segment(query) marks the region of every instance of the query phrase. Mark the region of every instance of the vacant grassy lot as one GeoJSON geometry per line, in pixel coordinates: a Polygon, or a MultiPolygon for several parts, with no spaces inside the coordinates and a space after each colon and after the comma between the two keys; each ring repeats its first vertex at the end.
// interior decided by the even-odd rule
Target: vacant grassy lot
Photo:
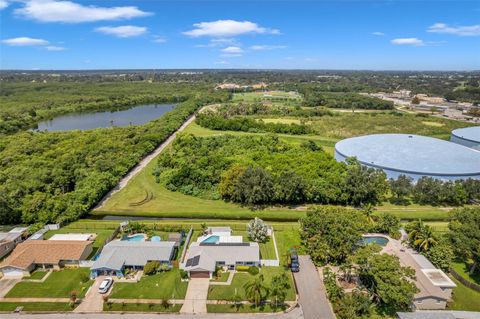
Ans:
{"type": "Polygon", "coordinates": [[[27,311],[38,312],[36,311],[45,312],[61,312],[72,311],[74,308],[71,307],[69,303],[53,302],[0,302],[0,312],[10,312],[14,311],[18,307],[23,307],[23,311],[27,311]]]}
{"type": "Polygon", "coordinates": [[[133,312],[147,312],[166,313],[170,313],[179,312],[181,308],[181,305],[172,305],[166,308],[159,304],[125,303],[104,303],[103,310],[106,311],[110,311],[133,312]]]}
{"type": "Polygon", "coordinates": [[[149,276],[143,276],[138,283],[115,283],[110,297],[115,298],[136,299],[134,298],[157,299],[183,299],[185,296],[188,283],[181,281],[179,269],[174,268],[169,271],[149,276]]]}
{"type": "MultiPolygon", "coordinates": [[[[209,286],[208,300],[230,300],[232,296],[234,296],[236,290],[243,300],[246,300],[244,285],[254,279],[255,276],[253,276],[247,272],[236,272],[232,281],[232,284],[228,286],[209,286]]],[[[270,286],[271,281],[272,277],[286,272],[290,279],[290,289],[288,289],[287,294],[286,300],[289,301],[295,300],[295,292],[294,287],[293,278],[290,272],[283,269],[283,267],[260,267],[260,274],[263,274],[265,281],[266,287],[270,286]]]]}
{"type": "Polygon", "coordinates": [[[289,100],[302,101],[302,96],[295,92],[276,91],[272,91],[262,92],[258,92],[235,93],[233,97],[233,101],[236,102],[242,101],[249,102],[270,100],[274,100],[278,99],[281,100],[285,100],[285,99],[289,100]]]}
{"type": "Polygon", "coordinates": [[[70,298],[70,291],[76,291],[81,299],[93,282],[92,279],[82,283],[82,279],[86,278],[88,279],[90,271],[88,268],[77,268],[75,269],[64,269],[60,271],[54,271],[43,283],[21,281],[14,286],[9,292],[6,297],[17,298],[21,297],[44,298],[70,298]]]}
{"type": "Polygon", "coordinates": [[[453,302],[449,303],[448,308],[452,310],[475,311],[480,311],[480,292],[475,291],[465,286],[455,279],[456,278],[450,277],[458,285],[453,291],[453,302]]]}

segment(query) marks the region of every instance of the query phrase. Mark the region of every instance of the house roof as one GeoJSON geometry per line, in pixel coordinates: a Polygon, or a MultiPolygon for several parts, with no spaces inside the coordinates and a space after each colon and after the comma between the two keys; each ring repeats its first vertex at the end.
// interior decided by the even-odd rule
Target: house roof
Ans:
{"type": "Polygon", "coordinates": [[[124,265],[129,266],[144,266],[149,261],[168,261],[171,259],[173,252],[175,243],[166,241],[157,242],[147,241],[120,241],[116,240],[105,245],[98,259],[94,263],[91,270],[100,269],[104,269],[121,270],[124,265]]]}
{"type": "Polygon", "coordinates": [[[456,319],[456,317],[451,313],[443,311],[439,312],[440,311],[431,312],[421,311],[418,311],[414,312],[397,312],[397,317],[400,319],[456,319]]]}
{"type": "Polygon", "coordinates": [[[230,227],[208,227],[207,230],[207,232],[230,232],[232,231],[230,227]]]}
{"type": "Polygon", "coordinates": [[[169,241],[178,241],[182,240],[182,236],[183,237],[181,233],[177,232],[173,233],[169,233],[168,238],[169,241]]]}
{"type": "Polygon", "coordinates": [[[214,271],[216,262],[224,262],[227,264],[234,264],[237,262],[259,262],[260,258],[259,247],[257,243],[222,243],[207,245],[197,242],[193,242],[187,252],[185,268],[186,271],[197,270],[205,270],[214,271]],[[189,260],[195,261],[194,260],[198,255],[198,263],[194,262],[193,264],[188,265],[189,260]]]}
{"type": "Polygon", "coordinates": [[[0,232],[0,243],[9,242],[11,242],[22,236],[22,233],[14,233],[10,232],[6,233],[2,232],[1,234],[0,232]]]}
{"type": "Polygon", "coordinates": [[[21,269],[26,269],[33,264],[57,264],[62,260],[79,260],[82,256],[87,248],[93,243],[89,241],[58,241],[37,240],[33,241],[26,241],[17,245],[12,254],[8,257],[0,264],[0,268],[9,267],[13,267],[21,269]]]}

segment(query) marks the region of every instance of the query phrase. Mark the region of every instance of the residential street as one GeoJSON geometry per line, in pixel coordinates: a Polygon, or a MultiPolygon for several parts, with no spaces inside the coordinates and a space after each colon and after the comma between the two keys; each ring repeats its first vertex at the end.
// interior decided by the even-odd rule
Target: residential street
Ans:
{"type": "Polygon", "coordinates": [[[122,314],[118,313],[112,314],[101,314],[85,313],[87,314],[75,313],[49,314],[2,314],[2,319],[18,319],[22,318],[31,319],[111,319],[115,319],[119,318],[126,319],[148,319],[157,317],[161,319],[207,319],[211,318],[226,319],[252,319],[263,318],[286,319],[299,319],[303,318],[302,311],[299,307],[288,313],[270,314],[217,314],[213,313],[205,314],[150,314],[146,313],[144,314],[122,314]]]}
{"type": "Polygon", "coordinates": [[[327,298],[325,288],[323,282],[320,278],[316,268],[309,256],[303,255],[299,256],[300,272],[294,274],[295,280],[297,285],[299,296],[299,302],[303,310],[305,319],[335,319],[335,316],[330,306],[330,304],[327,298]]]}

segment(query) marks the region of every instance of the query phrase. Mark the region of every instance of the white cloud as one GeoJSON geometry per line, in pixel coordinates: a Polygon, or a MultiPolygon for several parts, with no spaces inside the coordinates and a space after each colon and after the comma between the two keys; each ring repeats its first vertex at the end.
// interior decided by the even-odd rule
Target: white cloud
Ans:
{"type": "Polygon", "coordinates": [[[410,45],[419,46],[423,46],[425,45],[423,41],[423,40],[416,38],[397,38],[392,40],[391,39],[391,43],[397,45],[410,45]]]}
{"type": "Polygon", "coordinates": [[[165,37],[159,36],[154,36],[154,40],[153,38],[152,42],[157,43],[163,43],[167,42],[167,39],[165,37]]]}
{"type": "Polygon", "coordinates": [[[228,58],[241,57],[242,57],[242,54],[238,54],[224,53],[226,54],[221,54],[220,57],[228,58]]]}
{"type": "Polygon", "coordinates": [[[379,36],[383,36],[386,34],[382,32],[377,32],[379,31],[375,32],[372,32],[372,35],[379,36]]]}
{"type": "Polygon", "coordinates": [[[223,20],[216,20],[218,21],[206,22],[202,22],[194,24],[195,29],[182,33],[192,37],[197,37],[206,36],[219,38],[230,37],[246,34],[280,34],[279,30],[275,29],[264,28],[253,22],[247,21],[223,20]]]}
{"type": "Polygon", "coordinates": [[[16,37],[18,38],[14,38],[3,40],[1,42],[10,46],[45,46],[49,44],[50,43],[46,40],[27,37],[16,37]]]}
{"type": "Polygon", "coordinates": [[[242,48],[235,46],[229,46],[225,48],[220,51],[227,54],[240,54],[244,52],[242,48]]]}
{"type": "Polygon", "coordinates": [[[63,51],[67,49],[65,47],[57,46],[46,46],[45,49],[49,51],[63,51]]]}
{"type": "Polygon", "coordinates": [[[256,51],[270,50],[281,49],[286,48],[287,47],[283,45],[254,45],[248,48],[251,50],[256,51]]]}
{"type": "Polygon", "coordinates": [[[95,29],[96,32],[105,33],[103,34],[112,35],[121,38],[133,37],[141,35],[147,32],[147,28],[145,27],[141,27],[130,25],[126,25],[124,26],[113,27],[109,26],[99,27],[95,29]]]}
{"type": "Polygon", "coordinates": [[[137,17],[142,17],[151,15],[151,13],[143,11],[134,6],[112,7],[100,7],[91,5],[87,6],[70,1],[44,0],[27,0],[22,8],[16,9],[15,13],[26,18],[42,22],[54,22],[75,23],[112,20],[129,19],[137,17]]]}
{"type": "Polygon", "coordinates": [[[462,26],[458,26],[456,27],[450,26],[444,23],[435,23],[427,29],[427,32],[436,33],[449,34],[461,36],[480,36],[480,25],[462,26]]]}
{"type": "Polygon", "coordinates": [[[5,8],[9,5],[8,1],[4,0],[0,0],[0,10],[4,9],[5,8]]]}

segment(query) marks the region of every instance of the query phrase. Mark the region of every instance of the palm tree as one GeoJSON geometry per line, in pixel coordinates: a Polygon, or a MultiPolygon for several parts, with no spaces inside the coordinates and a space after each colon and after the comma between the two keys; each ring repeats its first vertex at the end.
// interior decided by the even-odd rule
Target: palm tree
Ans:
{"type": "Polygon", "coordinates": [[[421,221],[419,221],[415,228],[409,233],[409,237],[412,244],[415,248],[421,251],[428,251],[429,249],[437,244],[437,241],[431,226],[425,224],[421,221]]]}
{"type": "Polygon", "coordinates": [[[254,280],[247,282],[244,286],[246,297],[253,301],[255,303],[255,307],[257,307],[260,302],[264,297],[268,295],[269,290],[266,286],[264,282],[264,278],[263,274],[258,275],[260,276],[254,278],[254,280]]]}

